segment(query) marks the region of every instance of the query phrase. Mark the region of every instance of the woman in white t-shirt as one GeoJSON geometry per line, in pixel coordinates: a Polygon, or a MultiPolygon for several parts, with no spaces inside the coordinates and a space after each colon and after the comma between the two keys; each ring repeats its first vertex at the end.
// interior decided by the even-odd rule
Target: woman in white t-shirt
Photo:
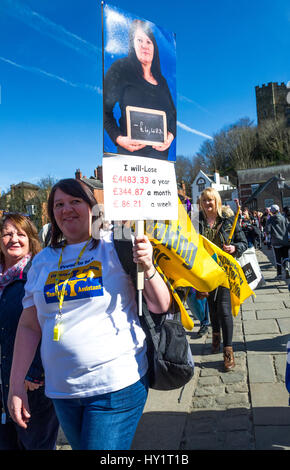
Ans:
{"type": "MultiPolygon", "coordinates": [[[[40,252],[34,259],[28,277],[23,304],[24,308],[18,327],[10,382],[9,405],[11,416],[19,426],[26,428],[30,417],[24,382],[25,374],[41,339],[41,354],[46,377],[45,392],[53,401],[62,428],[73,449],[93,449],[110,450],[129,449],[146,401],[148,388],[145,335],[139,323],[136,300],[136,291],[130,278],[123,269],[115,250],[111,232],[106,232],[97,240],[92,237],[92,209],[96,202],[90,190],[78,180],[66,179],[57,183],[52,189],[48,202],[48,211],[52,226],[51,245],[40,252]]],[[[156,271],[152,261],[152,247],[147,237],[136,237],[133,249],[133,260],[143,266],[145,279],[143,294],[150,311],[157,314],[168,311],[171,301],[171,296],[165,283],[156,271]]]]}

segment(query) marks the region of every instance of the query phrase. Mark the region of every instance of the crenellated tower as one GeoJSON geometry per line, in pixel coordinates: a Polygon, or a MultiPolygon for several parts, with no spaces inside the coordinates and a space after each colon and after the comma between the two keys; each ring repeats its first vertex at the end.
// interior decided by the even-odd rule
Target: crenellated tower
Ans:
{"type": "Polygon", "coordinates": [[[288,125],[290,125],[290,102],[289,98],[290,94],[290,88],[285,85],[285,83],[278,84],[277,82],[271,82],[266,85],[258,86],[255,87],[256,96],[257,118],[258,125],[262,123],[265,120],[273,120],[286,119],[288,125]]]}

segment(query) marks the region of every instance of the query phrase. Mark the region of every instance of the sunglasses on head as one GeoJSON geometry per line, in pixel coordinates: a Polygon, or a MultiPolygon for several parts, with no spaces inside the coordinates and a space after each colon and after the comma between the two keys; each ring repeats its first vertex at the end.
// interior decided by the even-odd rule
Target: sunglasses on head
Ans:
{"type": "Polygon", "coordinates": [[[11,215],[19,215],[24,217],[28,217],[29,219],[30,215],[28,213],[16,212],[10,212],[4,211],[3,213],[3,217],[11,215]]]}

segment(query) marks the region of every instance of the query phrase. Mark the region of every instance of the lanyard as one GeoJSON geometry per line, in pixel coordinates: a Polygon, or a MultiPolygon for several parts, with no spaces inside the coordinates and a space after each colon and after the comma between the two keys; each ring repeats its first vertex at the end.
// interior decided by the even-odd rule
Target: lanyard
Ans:
{"type": "Polygon", "coordinates": [[[55,284],[55,289],[59,302],[59,311],[56,317],[56,319],[53,334],[53,341],[59,341],[61,333],[61,319],[63,303],[65,294],[65,290],[68,282],[73,271],[78,264],[88,245],[91,240],[90,238],[84,246],[80,252],[74,265],[69,272],[66,279],[63,283],[61,291],[59,291],[60,277],[59,279],[60,268],[62,261],[64,248],[66,245],[62,247],[62,248],[58,264],[58,270],[56,275],[55,284]]]}

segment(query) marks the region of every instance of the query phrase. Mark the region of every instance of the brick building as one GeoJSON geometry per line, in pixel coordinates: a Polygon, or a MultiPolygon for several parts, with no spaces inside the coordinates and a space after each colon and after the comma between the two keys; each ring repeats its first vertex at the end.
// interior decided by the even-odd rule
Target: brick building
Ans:
{"type": "Polygon", "coordinates": [[[95,199],[96,199],[98,204],[104,204],[103,182],[102,166],[98,166],[98,167],[94,169],[94,176],[92,176],[88,178],[87,177],[82,175],[80,169],[77,169],[75,173],[75,178],[78,180],[82,181],[84,183],[93,191],[95,199]]]}
{"type": "Polygon", "coordinates": [[[240,202],[242,206],[247,206],[251,209],[256,210],[256,209],[263,210],[273,204],[277,204],[281,207],[283,198],[283,206],[290,206],[290,165],[285,164],[285,165],[274,166],[263,168],[255,168],[243,170],[237,170],[238,180],[238,190],[240,202]],[[279,174],[285,179],[285,185],[282,191],[278,187],[279,174]]]}

